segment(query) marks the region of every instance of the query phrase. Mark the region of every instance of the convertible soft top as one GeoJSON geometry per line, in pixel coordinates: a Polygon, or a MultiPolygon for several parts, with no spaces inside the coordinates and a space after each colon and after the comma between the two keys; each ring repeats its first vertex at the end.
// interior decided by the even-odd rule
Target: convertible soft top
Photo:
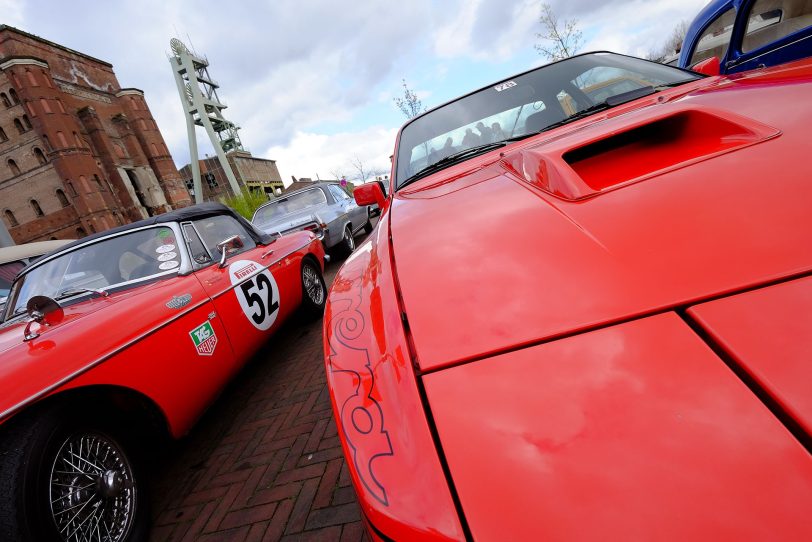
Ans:
{"type": "Polygon", "coordinates": [[[258,244],[265,245],[273,240],[274,236],[262,232],[247,220],[232,209],[220,203],[206,202],[175,210],[135,222],[93,234],[68,244],[58,249],[60,251],[66,250],[87,242],[106,237],[110,235],[146,226],[172,222],[179,222],[193,220],[218,215],[229,215],[238,220],[246,229],[253,240],[258,244]]]}

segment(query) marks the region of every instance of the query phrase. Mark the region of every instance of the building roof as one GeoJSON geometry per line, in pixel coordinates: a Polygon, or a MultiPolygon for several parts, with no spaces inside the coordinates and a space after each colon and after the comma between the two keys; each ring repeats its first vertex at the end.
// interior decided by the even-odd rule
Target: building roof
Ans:
{"type": "Polygon", "coordinates": [[[111,63],[104,61],[86,54],[32,34],[11,26],[3,24],[0,24],[0,32],[5,31],[9,31],[36,40],[49,46],[55,48],[83,57],[111,68],[113,67],[111,63]]]}

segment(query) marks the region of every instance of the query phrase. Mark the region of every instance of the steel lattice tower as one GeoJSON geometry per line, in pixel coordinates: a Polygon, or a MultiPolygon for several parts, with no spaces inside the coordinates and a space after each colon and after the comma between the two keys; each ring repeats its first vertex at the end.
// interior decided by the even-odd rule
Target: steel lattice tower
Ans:
{"type": "Polygon", "coordinates": [[[197,145],[195,134],[195,125],[204,127],[209,137],[234,194],[240,194],[240,188],[224,152],[234,150],[244,150],[238,134],[239,126],[225,118],[223,111],[227,106],[220,101],[217,95],[218,84],[208,75],[208,59],[200,57],[190,51],[180,40],[173,38],[169,41],[173,56],[169,59],[172,66],[181,101],[184,107],[190,150],[190,155],[196,203],[201,203],[203,195],[197,145]]]}

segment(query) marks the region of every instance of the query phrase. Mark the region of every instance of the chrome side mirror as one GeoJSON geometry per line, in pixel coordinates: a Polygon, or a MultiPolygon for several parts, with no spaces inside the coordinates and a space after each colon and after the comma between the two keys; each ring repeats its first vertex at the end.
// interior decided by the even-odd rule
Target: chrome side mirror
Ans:
{"type": "Polygon", "coordinates": [[[26,307],[29,318],[24,333],[24,341],[29,341],[39,337],[39,333],[31,330],[31,325],[36,322],[41,326],[51,326],[60,323],[64,317],[64,312],[61,306],[52,298],[45,296],[33,296],[28,302],[26,307]]]}
{"type": "Polygon", "coordinates": [[[219,266],[221,268],[225,267],[228,252],[231,251],[240,249],[244,247],[244,244],[239,236],[240,235],[234,235],[225,239],[216,245],[217,249],[221,252],[221,256],[219,266]]]}

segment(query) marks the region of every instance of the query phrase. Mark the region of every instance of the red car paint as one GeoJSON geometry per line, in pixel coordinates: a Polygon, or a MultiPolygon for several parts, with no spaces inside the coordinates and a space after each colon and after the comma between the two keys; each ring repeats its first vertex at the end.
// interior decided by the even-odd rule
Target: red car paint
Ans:
{"type": "Polygon", "coordinates": [[[371,536],[381,539],[408,540],[631,539],[792,540],[812,538],[807,505],[812,497],[809,392],[809,275],[812,271],[812,168],[808,159],[812,119],[812,60],[739,75],[707,78],[637,100],[444,169],[395,192],[384,207],[376,232],[339,271],[325,313],[326,369],[341,439],[371,536]]]}
{"type": "MultiPolygon", "coordinates": [[[[214,264],[184,276],[178,276],[103,297],[96,297],[64,308],[65,320],[54,326],[41,329],[39,338],[23,342],[24,321],[8,324],[0,331],[0,419],[7,420],[37,401],[70,390],[107,386],[137,392],[158,407],[171,434],[176,437],[185,434],[230,378],[298,306],[302,297],[300,273],[303,256],[313,257],[323,271],[324,252],[321,242],[310,233],[298,232],[278,239],[270,245],[257,247],[229,257],[224,268],[214,264]],[[241,259],[255,262],[258,270],[266,268],[271,271],[280,292],[278,315],[269,330],[259,330],[252,326],[236,297],[236,288],[229,279],[229,267],[241,259]],[[217,340],[211,353],[199,353],[189,332],[208,321],[217,340]],[[191,295],[188,305],[177,308],[167,306],[174,296],[191,295]]],[[[256,274],[243,277],[246,281],[256,274]]]]}

